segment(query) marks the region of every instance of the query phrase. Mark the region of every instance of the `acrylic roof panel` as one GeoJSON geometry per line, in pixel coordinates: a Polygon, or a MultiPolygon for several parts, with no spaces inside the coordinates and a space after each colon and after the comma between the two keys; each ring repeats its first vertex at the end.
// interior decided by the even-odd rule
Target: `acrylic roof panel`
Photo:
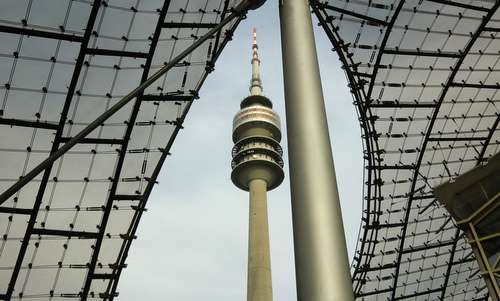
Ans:
{"type": "MultiPolygon", "coordinates": [[[[51,170],[38,176],[0,207],[0,300],[23,298],[56,299],[66,298],[113,299],[120,274],[126,266],[125,260],[138,223],[161,166],[203,82],[238,23],[236,19],[190,54],[137,98],[114,115],[52,165],[51,170]]],[[[64,0],[3,0],[0,6],[0,192],[6,189],[116,102],[227,16],[230,9],[240,1],[208,0],[116,0],[112,1],[64,0]]]]}
{"type": "Polygon", "coordinates": [[[496,1],[452,1],[432,0],[392,1],[331,0],[312,2],[312,7],[341,60],[353,94],[363,132],[365,167],[364,178],[365,182],[363,219],[353,265],[353,284],[357,299],[374,300],[459,300],[486,299],[488,293],[471,250],[462,232],[458,231],[446,210],[437,203],[433,195],[433,188],[484,162],[499,150],[500,99],[497,95],[500,79],[500,35],[500,15],[496,1]]]}

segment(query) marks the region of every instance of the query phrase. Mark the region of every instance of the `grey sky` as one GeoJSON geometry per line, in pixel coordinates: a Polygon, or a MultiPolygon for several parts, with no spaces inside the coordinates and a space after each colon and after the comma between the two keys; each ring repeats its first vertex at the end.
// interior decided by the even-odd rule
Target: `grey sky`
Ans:
{"type": "MultiPolygon", "coordinates": [[[[244,300],[246,292],[247,233],[248,227],[248,194],[238,189],[230,182],[231,122],[240,102],[247,94],[250,77],[251,28],[256,25],[262,63],[262,73],[264,92],[273,102],[283,121],[283,134],[286,129],[284,106],[281,61],[281,50],[277,1],[269,1],[262,8],[249,14],[248,19],[241,24],[217,63],[215,72],[211,74],[200,92],[201,99],[193,105],[185,123],[185,128],[178,137],[172,149],[172,155],[165,164],[157,186],[149,200],[148,211],[144,216],[138,231],[138,238],[132,246],[128,260],[128,267],[122,275],[118,290],[122,300],[244,300]]],[[[332,141],[349,251],[351,258],[354,251],[359,225],[362,203],[362,156],[360,132],[351,96],[346,85],[346,81],[337,58],[321,29],[316,27],[316,36],[332,141]]],[[[269,214],[274,296],[275,300],[296,300],[289,185],[286,134],[283,141],[286,179],[280,187],[269,193],[269,214]]]]}

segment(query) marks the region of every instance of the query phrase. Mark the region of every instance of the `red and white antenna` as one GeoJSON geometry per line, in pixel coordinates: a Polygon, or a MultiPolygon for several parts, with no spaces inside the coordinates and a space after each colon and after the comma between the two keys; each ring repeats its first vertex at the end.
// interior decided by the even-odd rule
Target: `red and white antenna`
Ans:
{"type": "Polygon", "coordinates": [[[253,48],[257,48],[257,36],[256,29],[254,26],[253,31],[253,48]]]}
{"type": "Polygon", "coordinates": [[[260,63],[258,56],[258,52],[257,51],[258,47],[257,42],[257,34],[255,26],[253,29],[253,33],[252,52],[252,64],[254,59],[255,59],[260,63]]]}
{"type": "Polygon", "coordinates": [[[258,52],[257,37],[256,29],[254,26],[252,37],[253,37],[252,48],[252,77],[251,82],[250,91],[252,95],[260,95],[262,92],[262,83],[260,77],[260,69],[259,71],[260,64],[260,60],[258,56],[258,52]]]}

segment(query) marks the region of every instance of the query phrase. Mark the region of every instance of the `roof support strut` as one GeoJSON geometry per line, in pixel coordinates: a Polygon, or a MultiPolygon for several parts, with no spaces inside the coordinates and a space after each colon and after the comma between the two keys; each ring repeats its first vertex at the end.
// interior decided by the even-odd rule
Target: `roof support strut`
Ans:
{"type": "Polygon", "coordinates": [[[289,152],[290,178],[292,189],[292,202],[296,274],[297,282],[297,300],[302,301],[342,300],[347,301],[354,299],[348,261],[347,251],[328,130],[310,11],[307,1],[299,0],[282,0],[280,4],[280,14],[285,98],[289,152]]]}

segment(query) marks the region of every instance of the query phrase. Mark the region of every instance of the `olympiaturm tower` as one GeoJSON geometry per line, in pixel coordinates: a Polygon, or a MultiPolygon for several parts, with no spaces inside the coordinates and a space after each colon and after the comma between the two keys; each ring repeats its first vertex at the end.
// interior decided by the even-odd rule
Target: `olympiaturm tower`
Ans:
{"type": "Polygon", "coordinates": [[[250,95],[241,102],[241,110],[234,116],[232,140],[235,144],[232,151],[232,172],[231,177],[234,184],[241,189],[250,192],[249,231],[247,294],[247,301],[272,301],[272,288],[268,226],[267,207],[267,191],[275,188],[280,185],[284,177],[282,155],[282,150],[279,143],[281,139],[280,121],[279,117],[272,109],[272,102],[266,97],[262,95],[262,84],[259,72],[260,62],[257,51],[256,32],[255,27],[253,31],[252,58],[252,76],[250,88],[250,95]]]}

